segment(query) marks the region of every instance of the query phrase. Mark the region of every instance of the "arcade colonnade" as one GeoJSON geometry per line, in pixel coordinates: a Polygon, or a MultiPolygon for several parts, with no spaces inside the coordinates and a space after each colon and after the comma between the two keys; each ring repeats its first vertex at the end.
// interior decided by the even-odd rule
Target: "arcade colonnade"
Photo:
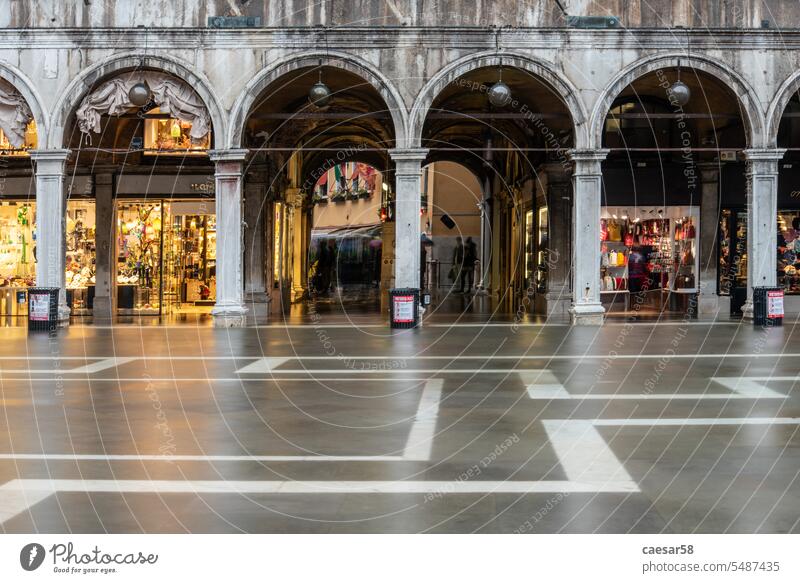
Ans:
{"type": "MultiPolygon", "coordinates": [[[[430,107],[440,92],[470,70],[495,66],[516,67],[541,80],[556,92],[569,112],[574,130],[572,145],[565,152],[571,164],[571,266],[568,285],[571,320],[577,324],[600,324],[604,318],[599,270],[603,162],[609,152],[603,145],[603,127],[609,111],[619,92],[640,76],[677,65],[710,74],[740,98],[748,146],[740,152],[747,164],[748,252],[748,303],[745,314],[752,309],[752,287],[776,285],[775,243],[779,163],[786,151],[777,147],[777,134],[783,111],[800,83],[798,72],[785,79],[767,102],[755,93],[757,81],[701,54],[658,53],[634,61],[600,87],[582,91],[554,63],[522,53],[489,51],[465,56],[442,67],[427,80],[412,100],[403,97],[402,81],[389,80],[376,66],[347,51],[290,55],[263,68],[244,86],[229,108],[222,106],[223,87],[216,87],[202,72],[175,58],[158,55],[122,54],[104,58],[69,81],[55,103],[48,107],[36,82],[20,68],[0,61],[0,78],[22,96],[37,126],[38,146],[29,152],[33,167],[37,213],[37,285],[62,288],[61,317],[68,318],[64,289],[65,202],[70,181],[69,161],[72,155],[65,129],[86,94],[97,86],[97,79],[107,79],[141,67],[172,74],[192,87],[206,107],[213,128],[212,145],[207,157],[214,166],[215,196],[217,219],[217,256],[215,321],[221,326],[240,326],[246,322],[244,209],[245,177],[252,152],[243,144],[243,129],[252,108],[263,89],[282,75],[304,67],[323,65],[352,72],[376,90],[385,102],[394,131],[395,142],[386,149],[393,165],[396,208],[394,284],[398,287],[420,287],[420,177],[430,151],[423,147],[423,130],[430,107]]],[[[716,293],[701,277],[700,303],[716,293]]]]}

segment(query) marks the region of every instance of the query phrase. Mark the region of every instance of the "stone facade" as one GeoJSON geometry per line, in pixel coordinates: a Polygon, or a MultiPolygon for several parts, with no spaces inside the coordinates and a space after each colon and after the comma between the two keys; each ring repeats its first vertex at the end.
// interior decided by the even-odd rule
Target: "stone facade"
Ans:
{"type": "MultiPolygon", "coordinates": [[[[563,1],[569,15],[619,17],[619,28],[591,29],[569,26],[554,2],[373,0],[294,3],[271,0],[157,1],[116,3],[0,0],[0,77],[13,85],[27,100],[38,126],[37,197],[49,197],[61,178],[50,160],[67,154],[72,116],[83,98],[98,82],[140,67],[164,71],[188,82],[206,104],[212,121],[217,179],[217,210],[232,201],[237,205],[222,226],[235,230],[241,222],[243,183],[232,165],[242,165],[245,121],[264,89],[281,76],[301,68],[322,65],[344,70],[364,80],[385,102],[395,141],[388,153],[397,165],[396,189],[398,205],[396,282],[413,287],[418,277],[419,202],[415,186],[426,155],[422,137],[429,110],[439,94],[461,76],[479,68],[506,67],[522,70],[551,87],[567,109],[573,125],[572,157],[579,171],[574,175],[572,296],[575,315],[597,322],[598,309],[595,260],[582,261],[581,251],[598,242],[599,171],[603,148],[603,128],[609,109],[621,91],[641,76],[674,67],[696,70],[718,81],[739,99],[746,135],[753,216],[774,215],[778,127],[788,102],[800,87],[800,32],[788,28],[800,20],[800,7],[795,2],[685,1],[667,3],[563,1]],[[211,17],[260,17],[260,28],[211,28],[211,17]]],[[[238,233],[230,233],[231,243],[221,234],[224,257],[240,257],[218,275],[231,278],[218,288],[226,294],[218,311],[228,324],[243,322],[242,244],[238,233]]],[[[754,222],[751,257],[763,257],[767,264],[759,266],[765,284],[774,274],[768,248],[774,238],[774,223],[762,234],[754,222]]]]}

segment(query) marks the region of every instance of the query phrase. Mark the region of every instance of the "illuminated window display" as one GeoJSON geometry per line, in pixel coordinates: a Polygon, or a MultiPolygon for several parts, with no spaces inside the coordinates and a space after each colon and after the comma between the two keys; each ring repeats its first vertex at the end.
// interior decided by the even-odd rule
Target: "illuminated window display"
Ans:
{"type": "Polygon", "coordinates": [[[164,206],[160,200],[155,202],[119,202],[117,209],[117,300],[119,313],[160,314],[162,301],[161,286],[162,226],[164,206]]]}
{"type": "Polygon", "coordinates": [[[95,285],[95,267],[96,259],[95,236],[96,227],[95,212],[95,203],[86,201],[69,201],[67,205],[66,220],[66,241],[65,278],[66,286],[71,302],[71,308],[74,314],[78,315],[89,308],[89,301],[88,290],[95,285]]]}
{"type": "MultiPolygon", "coordinates": [[[[601,294],[637,294],[637,308],[654,307],[660,310],[666,309],[664,292],[675,294],[693,294],[697,292],[697,275],[699,271],[699,261],[697,251],[697,236],[699,232],[699,208],[694,206],[638,207],[630,209],[619,207],[603,207],[601,211],[601,294]]],[[[626,298],[626,307],[630,307],[626,298]]]]}
{"type": "Polygon", "coordinates": [[[777,285],[783,287],[786,294],[800,294],[800,211],[779,211],[778,216],[777,285]]]}
{"type": "Polygon", "coordinates": [[[156,108],[147,113],[144,126],[144,140],[145,154],[174,155],[204,155],[210,144],[210,132],[203,138],[199,140],[193,140],[190,135],[192,123],[172,118],[160,113],[160,109],[156,108]]]}
{"type": "Polygon", "coordinates": [[[25,201],[14,202],[5,200],[0,207],[0,287],[26,287],[34,285],[35,273],[35,218],[34,214],[35,204],[25,201]]]}
{"type": "Polygon", "coordinates": [[[171,227],[169,233],[165,232],[165,275],[166,285],[164,301],[166,305],[184,311],[191,311],[198,306],[212,306],[216,298],[216,222],[214,214],[200,214],[205,210],[202,203],[182,202],[171,203],[172,217],[170,221],[171,227]]]}
{"type": "Polygon", "coordinates": [[[32,120],[28,123],[25,134],[25,142],[22,147],[16,148],[11,145],[4,132],[0,129],[0,155],[5,156],[29,156],[28,150],[35,149],[38,143],[36,123],[32,120]]]}

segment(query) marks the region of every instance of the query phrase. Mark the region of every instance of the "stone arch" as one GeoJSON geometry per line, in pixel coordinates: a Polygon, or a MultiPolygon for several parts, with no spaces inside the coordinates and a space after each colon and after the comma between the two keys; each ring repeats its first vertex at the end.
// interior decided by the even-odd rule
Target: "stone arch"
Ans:
{"type": "Polygon", "coordinates": [[[551,86],[557,93],[570,114],[575,133],[575,148],[584,148],[587,144],[586,123],[587,119],[586,110],[580,98],[577,90],[568,79],[559,72],[552,63],[514,52],[504,52],[489,51],[466,56],[448,65],[439,71],[427,82],[418,95],[411,110],[409,126],[410,130],[410,147],[420,147],[423,127],[428,112],[434,100],[447,85],[470,71],[487,67],[513,67],[530,73],[551,86]]]}
{"type": "Polygon", "coordinates": [[[318,66],[321,62],[325,66],[346,70],[362,78],[376,89],[388,108],[394,125],[395,141],[398,147],[405,147],[407,139],[407,113],[401,96],[394,84],[373,65],[354,55],[336,51],[322,52],[307,52],[291,55],[272,64],[272,66],[261,71],[248,83],[234,104],[230,119],[230,134],[227,142],[228,147],[235,148],[241,147],[243,131],[248,116],[256,99],[271,84],[285,74],[298,69],[318,66]]]}
{"type": "Polygon", "coordinates": [[[171,74],[186,82],[195,90],[206,106],[212,122],[214,147],[219,148],[224,146],[224,139],[227,134],[227,120],[217,95],[208,79],[188,63],[173,57],[124,53],[108,57],[82,71],[63,91],[53,110],[52,117],[53,121],[48,143],[50,148],[64,148],[64,127],[70,116],[79,106],[84,96],[102,80],[118,73],[137,68],[151,69],[171,74]]]}
{"type": "Polygon", "coordinates": [[[790,100],[794,94],[800,90],[800,70],[792,73],[781,85],[776,94],[770,103],[766,114],[765,147],[772,148],[777,147],[777,141],[778,133],[782,117],[790,100]]]}
{"type": "Polygon", "coordinates": [[[673,68],[679,65],[683,68],[698,70],[713,76],[739,98],[742,107],[748,147],[760,147],[764,136],[764,126],[762,110],[755,92],[750,84],[734,70],[718,61],[702,55],[679,53],[655,54],[638,60],[627,67],[616,76],[601,93],[593,109],[590,128],[590,144],[593,149],[601,148],[605,120],[613,102],[626,87],[642,76],[666,68],[673,68]]]}
{"type": "Polygon", "coordinates": [[[40,149],[46,147],[50,126],[50,118],[39,93],[31,80],[22,71],[6,62],[0,60],[0,77],[14,87],[25,99],[33,115],[37,129],[37,138],[40,149]]]}

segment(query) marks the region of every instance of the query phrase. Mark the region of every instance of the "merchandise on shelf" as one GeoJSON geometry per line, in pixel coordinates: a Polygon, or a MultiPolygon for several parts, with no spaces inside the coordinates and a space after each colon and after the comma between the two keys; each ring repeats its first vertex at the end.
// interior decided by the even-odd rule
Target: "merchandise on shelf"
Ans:
{"type": "Polygon", "coordinates": [[[34,204],[26,202],[10,202],[4,201],[0,207],[0,287],[26,287],[34,285],[36,257],[35,253],[34,204]]]}
{"type": "Polygon", "coordinates": [[[779,211],[778,216],[777,283],[783,287],[786,294],[800,294],[800,211],[779,211]]]}
{"type": "Polygon", "coordinates": [[[66,221],[66,243],[65,274],[66,288],[71,289],[82,289],[95,284],[95,265],[96,259],[95,236],[96,227],[95,218],[95,206],[94,202],[70,201],[67,206],[66,221]]]}

